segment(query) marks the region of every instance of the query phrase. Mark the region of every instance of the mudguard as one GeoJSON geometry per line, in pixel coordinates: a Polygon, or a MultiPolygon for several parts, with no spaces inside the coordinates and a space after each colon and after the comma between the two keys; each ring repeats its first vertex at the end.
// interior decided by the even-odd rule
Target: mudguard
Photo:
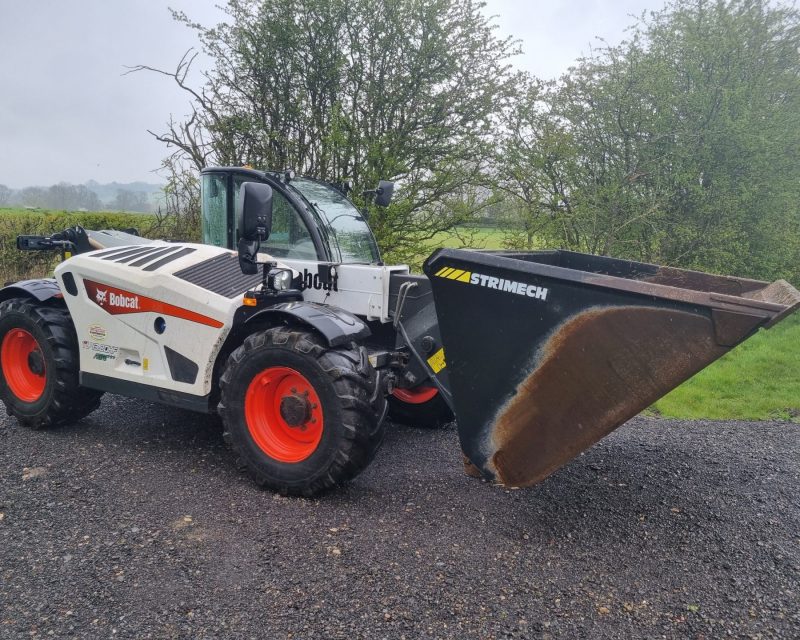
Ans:
{"type": "Polygon", "coordinates": [[[309,326],[321,334],[331,348],[353,341],[360,341],[372,334],[366,323],[356,316],[338,307],[318,304],[310,302],[298,301],[281,303],[258,311],[244,318],[243,322],[250,323],[257,319],[261,320],[270,319],[280,320],[285,319],[309,326]]]}
{"type": "Polygon", "coordinates": [[[64,298],[61,290],[56,280],[52,278],[46,279],[36,279],[20,281],[6,286],[0,289],[0,302],[17,297],[27,297],[42,302],[55,298],[64,298]]]}

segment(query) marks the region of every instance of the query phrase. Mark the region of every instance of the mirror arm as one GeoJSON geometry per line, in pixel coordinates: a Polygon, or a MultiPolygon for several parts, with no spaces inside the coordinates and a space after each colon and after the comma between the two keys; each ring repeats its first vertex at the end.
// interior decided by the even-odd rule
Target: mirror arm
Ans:
{"type": "Polygon", "coordinates": [[[248,240],[241,237],[237,245],[240,267],[243,273],[250,275],[258,273],[258,264],[257,257],[260,246],[260,240],[248,240]]]}

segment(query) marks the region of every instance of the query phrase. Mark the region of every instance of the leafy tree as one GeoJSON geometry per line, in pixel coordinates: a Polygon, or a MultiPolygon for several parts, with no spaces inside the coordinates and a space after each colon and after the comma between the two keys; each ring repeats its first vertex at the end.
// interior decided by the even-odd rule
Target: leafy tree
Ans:
{"type": "Polygon", "coordinates": [[[30,207],[47,207],[47,196],[46,189],[39,187],[26,187],[17,192],[15,200],[23,206],[30,207]]]}
{"type": "Polygon", "coordinates": [[[193,88],[187,79],[193,56],[186,56],[171,75],[192,97],[193,113],[186,121],[170,121],[167,131],[156,136],[198,167],[214,164],[254,166],[279,169],[287,167],[331,181],[354,179],[357,192],[374,186],[380,178],[394,179],[400,187],[396,204],[370,219],[383,249],[397,259],[417,254],[420,243],[473,216],[457,194],[480,181],[495,138],[498,109],[516,92],[517,78],[507,61],[517,51],[515,42],[495,37],[493,24],[481,13],[482,3],[466,0],[273,0],[229,0],[224,8],[229,21],[212,28],[201,26],[179,12],[174,17],[197,31],[204,50],[214,62],[202,87],[193,88]]]}
{"type": "Polygon", "coordinates": [[[126,189],[118,189],[114,200],[111,204],[111,210],[134,212],[147,212],[150,208],[148,201],[147,194],[143,192],[139,192],[126,189]]]}
{"type": "Polygon", "coordinates": [[[48,188],[44,194],[44,207],[50,209],[60,209],[72,211],[82,209],[89,211],[96,211],[102,209],[102,204],[97,194],[84,185],[73,185],[65,183],[59,183],[48,188]]]}
{"type": "Polygon", "coordinates": [[[161,173],[167,180],[163,189],[161,202],[155,213],[154,222],[144,233],[149,237],[158,236],[182,241],[201,242],[201,211],[200,192],[198,175],[176,157],[168,157],[162,162],[161,173]]]}
{"type": "Polygon", "coordinates": [[[10,202],[13,191],[8,187],[6,185],[0,184],[0,206],[6,206],[10,202]]]}
{"type": "Polygon", "coordinates": [[[526,77],[520,93],[520,98],[503,112],[504,135],[495,155],[495,178],[494,182],[497,216],[505,225],[505,244],[510,248],[532,250],[548,233],[551,237],[558,226],[563,226],[572,213],[571,197],[577,150],[570,132],[562,121],[554,115],[548,102],[554,85],[526,77]]]}
{"type": "Polygon", "coordinates": [[[678,265],[767,277],[798,274],[798,154],[800,139],[800,21],[794,8],[771,4],[763,0],[675,0],[663,10],[641,19],[630,29],[630,39],[619,46],[601,48],[579,63],[558,83],[529,96],[525,104],[511,111],[498,177],[529,219],[551,218],[540,232],[562,246],[678,265]]]}

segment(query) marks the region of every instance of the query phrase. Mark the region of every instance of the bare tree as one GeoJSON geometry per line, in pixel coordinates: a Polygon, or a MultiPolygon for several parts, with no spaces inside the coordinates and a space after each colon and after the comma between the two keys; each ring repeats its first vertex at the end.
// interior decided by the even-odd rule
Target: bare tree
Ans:
{"type": "Polygon", "coordinates": [[[160,173],[167,179],[163,191],[163,197],[154,215],[154,221],[144,234],[150,237],[159,236],[182,241],[201,241],[201,209],[199,180],[196,172],[175,156],[170,156],[163,161],[160,173]]]}

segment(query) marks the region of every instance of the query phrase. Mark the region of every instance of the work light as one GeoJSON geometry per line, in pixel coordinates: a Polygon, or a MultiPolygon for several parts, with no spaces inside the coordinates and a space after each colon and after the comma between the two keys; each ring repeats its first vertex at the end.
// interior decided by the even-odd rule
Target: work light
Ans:
{"type": "Polygon", "coordinates": [[[289,289],[291,286],[293,275],[291,269],[272,268],[269,273],[267,283],[270,289],[281,291],[289,289]]]}

